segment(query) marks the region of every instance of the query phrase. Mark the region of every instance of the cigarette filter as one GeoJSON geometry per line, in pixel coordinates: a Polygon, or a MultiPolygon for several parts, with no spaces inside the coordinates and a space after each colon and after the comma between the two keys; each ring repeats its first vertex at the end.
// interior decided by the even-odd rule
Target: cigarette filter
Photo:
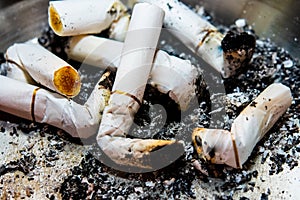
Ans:
{"type": "Polygon", "coordinates": [[[219,164],[226,164],[235,168],[241,168],[248,158],[257,143],[273,126],[276,122],[286,111],[291,104],[292,98],[290,89],[282,84],[278,83],[274,83],[269,86],[251,103],[245,108],[233,122],[230,132],[225,130],[217,129],[196,128],[194,131],[192,136],[194,144],[199,155],[212,163],[219,164]]]}

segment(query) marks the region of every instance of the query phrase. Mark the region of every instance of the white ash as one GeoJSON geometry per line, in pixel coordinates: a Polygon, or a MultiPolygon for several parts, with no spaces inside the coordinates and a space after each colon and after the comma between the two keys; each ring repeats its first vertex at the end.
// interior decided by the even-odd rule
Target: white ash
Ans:
{"type": "Polygon", "coordinates": [[[245,27],[247,23],[246,20],[247,19],[240,18],[242,19],[238,19],[235,21],[235,25],[239,28],[245,27]]]}
{"type": "Polygon", "coordinates": [[[283,63],[281,64],[283,64],[285,68],[289,68],[294,66],[292,65],[294,65],[292,60],[288,59],[290,60],[283,61],[283,63]]]}

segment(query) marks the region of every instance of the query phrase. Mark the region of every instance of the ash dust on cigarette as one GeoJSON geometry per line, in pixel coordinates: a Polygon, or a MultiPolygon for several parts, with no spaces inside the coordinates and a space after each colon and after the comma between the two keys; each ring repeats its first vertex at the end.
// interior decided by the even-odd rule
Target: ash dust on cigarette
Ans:
{"type": "MultiPolygon", "coordinates": [[[[18,146],[19,131],[29,137],[24,149],[19,152],[19,158],[1,165],[0,169],[2,198],[8,196],[34,198],[36,186],[30,184],[40,181],[35,179],[37,169],[42,166],[51,172],[40,182],[46,182],[57,177],[55,188],[45,187],[46,198],[51,199],[193,199],[266,199],[277,190],[289,197],[288,192],[283,188],[270,188],[270,181],[280,179],[283,171],[292,171],[299,167],[300,137],[299,113],[300,61],[291,57],[285,49],[276,45],[269,39],[259,38],[249,26],[244,26],[243,30],[256,36],[256,47],[251,63],[233,77],[223,80],[213,72],[206,72],[204,68],[205,79],[214,82],[218,85],[223,82],[227,94],[232,94],[230,97],[220,93],[210,94],[203,78],[199,77],[199,91],[198,104],[187,111],[188,115],[182,118],[177,105],[166,95],[160,93],[154,88],[147,86],[143,104],[135,119],[135,123],[141,126],[131,131],[142,138],[168,139],[176,137],[181,138],[190,137],[194,128],[199,127],[208,127],[229,129],[234,118],[264,89],[273,82],[280,82],[291,88],[293,99],[292,105],[276,124],[257,145],[246,163],[241,170],[224,166],[210,165],[199,160],[203,174],[194,168],[193,162],[196,157],[192,144],[186,146],[184,155],[169,166],[158,171],[140,174],[136,174],[120,172],[106,166],[94,157],[95,153],[102,155],[94,138],[90,140],[88,150],[82,146],[81,141],[71,138],[65,133],[53,127],[13,118],[8,127],[1,122],[0,134],[4,133],[8,128],[10,136],[15,139],[8,146],[18,146]],[[222,105],[222,101],[226,101],[225,114],[222,120],[210,121],[210,113],[225,110],[211,110],[211,104],[222,105]],[[7,188],[11,182],[19,180],[19,188],[27,186],[25,195],[7,188]],[[36,145],[29,142],[37,137],[41,138],[40,142],[44,149],[35,149],[36,145]],[[69,150],[71,145],[76,147],[77,152],[62,153],[69,150]],[[44,153],[40,156],[36,156],[38,150],[44,153]],[[167,117],[166,123],[160,124],[167,117]],[[164,108],[156,105],[161,103],[164,108]]],[[[74,100],[78,102],[85,102],[94,86],[103,72],[98,69],[90,68],[74,61],[69,62],[75,67],[80,66],[82,82],[81,92],[74,100]]],[[[179,57],[190,60],[197,67],[203,66],[193,54],[174,38],[162,36],[159,48],[179,57]]],[[[39,39],[39,43],[63,59],[67,59],[64,49],[65,39],[55,35],[50,28],[45,28],[39,39]]],[[[238,31],[236,26],[225,27],[212,21],[218,27],[221,32],[238,31]]],[[[207,20],[213,20],[207,13],[207,20]]]]}

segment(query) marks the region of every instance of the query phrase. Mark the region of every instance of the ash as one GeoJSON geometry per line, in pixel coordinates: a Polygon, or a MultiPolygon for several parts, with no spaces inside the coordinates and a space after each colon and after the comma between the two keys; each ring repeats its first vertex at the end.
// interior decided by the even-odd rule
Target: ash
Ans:
{"type": "MultiPolygon", "coordinates": [[[[191,145],[187,145],[185,154],[178,161],[163,169],[152,173],[140,174],[128,174],[116,171],[105,166],[90,154],[85,155],[79,166],[73,168],[72,173],[61,186],[60,190],[64,199],[84,199],[88,198],[95,199],[104,199],[108,198],[119,199],[183,199],[196,198],[195,188],[193,183],[196,179],[203,187],[210,187],[214,189],[213,198],[218,199],[233,199],[235,193],[239,191],[245,192],[254,191],[260,176],[259,171],[252,167],[257,157],[261,159],[260,163],[268,162],[270,175],[281,173],[284,167],[292,169],[298,165],[300,145],[299,140],[299,102],[300,70],[299,61],[291,57],[288,52],[272,43],[269,39],[263,39],[256,36],[257,40],[256,49],[251,64],[232,78],[224,80],[209,72],[210,80],[218,84],[224,84],[226,93],[207,94],[209,90],[208,86],[201,94],[198,103],[185,113],[181,113],[173,107],[169,108],[164,107],[171,116],[181,115],[181,120],[175,119],[168,120],[164,126],[157,131],[157,127],[161,127],[160,121],[165,117],[161,110],[148,109],[159,101],[146,97],[153,96],[158,92],[151,92],[149,88],[146,92],[143,108],[137,115],[136,121],[140,121],[140,129],[133,130],[141,137],[146,138],[167,139],[176,137],[183,139],[189,136],[195,127],[211,127],[229,129],[234,118],[263,90],[273,82],[280,82],[290,87],[294,99],[291,107],[256,147],[251,156],[242,169],[234,169],[224,166],[210,165],[197,158],[191,145]],[[218,112],[223,113],[220,120],[211,121],[211,112],[218,112]],[[195,169],[192,163],[196,158],[205,172],[204,174],[195,169]],[[212,110],[212,103],[216,105],[225,105],[224,110],[212,110]],[[143,129],[144,125],[149,129],[143,129]]],[[[187,50],[184,54],[176,48],[177,43],[171,43],[168,38],[162,38],[160,48],[180,57],[191,60],[197,67],[201,66],[196,56],[187,50]]],[[[261,193],[261,199],[267,199],[271,192],[269,188],[268,191],[261,193]]],[[[244,30],[254,34],[253,30],[244,26],[244,30]]],[[[228,31],[227,27],[220,27],[224,31],[228,31]]],[[[234,24],[230,29],[235,30],[234,24]]],[[[248,199],[246,196],[240,199],[248,199]]]]}

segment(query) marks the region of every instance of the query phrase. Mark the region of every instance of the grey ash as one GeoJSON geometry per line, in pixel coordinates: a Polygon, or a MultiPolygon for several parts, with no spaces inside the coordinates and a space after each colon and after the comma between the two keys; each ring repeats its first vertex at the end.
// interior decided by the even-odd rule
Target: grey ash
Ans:
{"type": "MultiPolygon", "coordinates": [[[[192,181],[199,180],[203,185],[214,188],[215,199],[233,199],[233,195],[238,191],[251,192],[257,187],[256,179],[265,180],[256,169],[252,169],[254,161],[260,154],[262,163],[269,162],[269,175],[282,173],[284,165],[292,169],[299,164],[297,160],[300,151],[299,122],[299,107],[300,69],[299,60],[294,58],[283,48],[276,45],[269,39],[259,38],[250,27],[245,26],[244,31],[254,36],[257,40],[253,54],[253,58],[250,64],[242,69],[233,77],[223,80],[210,74],[212,81],[224,83],[226,94],[238,92],[245,94],[251,101],[264,89],[273,82],[280,82],[290,87],[294,99],[292,105],[286,113],[256,146],[249,159],[241,169],[234,169],[223,166],[210,165],[199,158],[200,165],[207,171],[209,176],[202,174],[194,169],[191,163],[196,157],[193,148],[186,148],[186,154],[176,162],[167,167],[156,172],[144,174],[128,174],[115,171],[105,166],[90,154],[85,155],[81,163],[73,168],[71,173],[61,185],[59,191],[64,199],[85,199],[88,194],[88,185],[93,184],[93,199],[102,198],[164,199],[195,198],[192,181]],[[294,63],[294,67],[285,67],[284,60],[290,60],[294,63]],[[82,181],[86,177],[88,183],[82,181]]],[[[211,99],[204,89],[203,96],[198,101],[198,106],[192,108],[186,116],[182,118],[180,122],[171,119],[169,124],[152,136],[148,134],[144,136],[156,138],[171,138],[175,136],[187,137],[195,127],[230,127],[230,123],[239,113],[245,105],[237,106],[230,103],[226,104],[226,113],[223,120],[216,122],[211,121],[210,115],[211,107],[211,99]]],[[[43,45],[64,58],[64,43],[62,38],[55,39],[49,28],[38,41],[43,45]]],[[[201,66],[194,57],[187,53],[182,56],[180,50],[171,47],[176,43],[166,43],[160,47],[175,55],[192,60],[197,66],[201,66]]],[[[225,32],[238,30],[235,26],[226,27],[219,25],[220,31],[225,32]]],[[[261,193],[261,199],[268,199],[269,192],[261,193]]],[[[212,17],[206,16],[208,20],[213,21],[212,17]]],[[[6,166],[1,166],[2,173],[6,166]]]]}

